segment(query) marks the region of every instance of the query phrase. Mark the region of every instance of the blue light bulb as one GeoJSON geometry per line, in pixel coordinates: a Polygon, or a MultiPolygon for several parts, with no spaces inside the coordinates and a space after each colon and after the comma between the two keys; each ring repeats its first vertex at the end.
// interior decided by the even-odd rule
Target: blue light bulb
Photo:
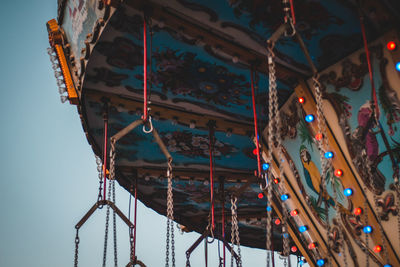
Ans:
{"type": "Polygon", "coordinates": [[[269,169],[270,165],[268,163],[264,163],[262,166],[262,169],[265,171],[269,169]]]}
{"type": "Polygon", "coordinates": [[[282,196],[280,197],[282,201],[285,201],[290,197],[286,194],[282,194],[284,195],[280,195],[282,196]]]}
{"type": "Polygon", "coordinates": [[[392,267],[392,265],[388,264],[386,264],[382,267],[392,267]]]}
{"type": "Polygon", "coordinates": [[[327,158],[328,159],[333,158],[333,153],[331,151],[327,151],[324,155],[326,159],[327,158]]]}
{"type": "Polygon", "coordinates": [[[367,234],[371,233],[372,231],[372,227],[368,225],[364,227],[363,228],[363,232],[367,234]]]}
{"type": "Polygon", "coordinates": [[[317,261],[317,265],[319,266],[323,266],[325,264],[325,260],[324,259],[320,259],[317,261]]]}
{"type": "Polygon", "coordinates": [[[397,71],[400,71],[400,62],[398,62],[397,61],[396,66],[397,71]]]}
{"type": "Polygon", "coordinates": [[[304,264],[304,260],[300,260],[299,263],[300,266],[303,266],[304,264]]]}
{"type": "Polygon", "coordinates": [[[346,197],[348,197],[352,195],[353,194],[353,190],[350,188],[345,188],[343,192],[346,197]]]}
{"type": "Polygon", "coordinates": [[[314,116],[311,114],[307,115],[305,117],[306,122],[310,123],[314,121],[314,116]]]}
{"type": "Polygon", "coordinates": [[[302,233],[306,231],[307,231],[307,226],[302,225],[304,226],[300,226],[298,229],[300,233],[302,233]]]}
{"type": "Polygon", "coordinates": [[[283,233],[283,237],[285,238],[289,238],[289,234],[287,233],[283,233]]]}
{"type": "Polygon", "coordinates": [[[271,206],[267,206],[266,210],[269,212],[272,211],[272,207],[271,206]]]}

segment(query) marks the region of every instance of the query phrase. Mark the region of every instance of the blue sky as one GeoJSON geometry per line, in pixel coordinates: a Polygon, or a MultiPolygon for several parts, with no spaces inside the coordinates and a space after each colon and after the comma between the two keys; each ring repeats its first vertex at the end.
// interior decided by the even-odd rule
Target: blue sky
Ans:
{"type": "MultiPolygon", "coordinates": [[[[0,69],[0,117],[1,129],[0,136],[2,152],[0,156],[1,177],[0,182],[0,199],[2,206],[0,225],[0,266],[5,267],[29,266],[33,267],[56,266],[61,267],[73,265],[74,225],[96,201],[98,183],[95,159],[82,128],[76,107],[68,104],[61,104],[56,83],[46,49],[49,45],[45,23],[56,16],[56,0],[42,0],[30,1],[14,0],[3,2],[0,11],[1,44],[0,51],[2,62],[0,69]]],[[[138,225],[137,256],[149,267],[164,265],[165,253],[165,218],[139,203],[138,214],[138,225]]],[[[81,242],[80,247],[79,266],[100,266],[102,261],[102,250],[104,237],[105,209],[96,212],[80,231],[81,242]]],[[[119,266],[126,266],[129,257],[128,229],[120,222],[118,226],[119,266]]],[[[199,234],[191,233],[182,235],[177,232],[176,239],[177,266],[184,266],[184,252],[197,238],[199,234]]],[[[265,250],[242,248],[244,266],[265,265],[265,250]]],[[[127,215],[129,194],[117,185],[117,204],[127,215]]],[[[204,266],[204,249],[202,244],[193,255],[192,266],[204,266]]],[[[211,248],[209,266],[218,266],[216,241],[211,248]]],[[[110,238],[108,259],[111,267],[112,255],[110,238]]]]}

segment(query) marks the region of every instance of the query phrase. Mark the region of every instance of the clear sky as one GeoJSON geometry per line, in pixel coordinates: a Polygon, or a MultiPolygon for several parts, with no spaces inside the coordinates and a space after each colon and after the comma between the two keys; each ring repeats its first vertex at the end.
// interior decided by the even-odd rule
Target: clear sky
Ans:
{"type": "MultiPolygon", "coordinates": [[[[0,218],[0,267],[20,267],[73,266],[74,239],[75,235],[74,225],[95,202],[97,194],[98,182],[95,159],[82,128],[76,107],[68,104],[61,104],[54,75],[46,49],[49,45],[45,22],[56,17],[57,0],[14,0],[2,2],[0,10],[0,53],[2,61],[0,68],[0,136],[1,144],[0,165],[1,169],[0,188],[1,213],[0,218]]],[[[149,267],[165,265],[165,217],[159,215],[139,203],[137,234],[137,256],[149,267]]],[[[101,266],[104,236],[105,210],[97,210],[93,217],[83,226],[80,232],[81,241],[79,256],[79,266],[101,266]]],[[[184,266],[185,258],[184,251],[200,236],[194,233],[182,234],[176,233],[176,250],[177,266],[184,266]]],[[[125,266],[128,262],[129,254],[128,231],[125,225],[118,222],[119,266],[125,266]]],[[[265,250],[242,248],[244,266],[265,266],[265,250]]],[[[117,204],[124,213],[128,213],[129,194],[117,185],[117,204]]],[[[202,243],[192,256],[192,266],[204,266],[204,248],[202,243]]],[[[216,241],[210,249],[209,266],[218,266],[216,241]]],[[[112,239],[109,240],[108,266],[112,266],[112,239]]]]}

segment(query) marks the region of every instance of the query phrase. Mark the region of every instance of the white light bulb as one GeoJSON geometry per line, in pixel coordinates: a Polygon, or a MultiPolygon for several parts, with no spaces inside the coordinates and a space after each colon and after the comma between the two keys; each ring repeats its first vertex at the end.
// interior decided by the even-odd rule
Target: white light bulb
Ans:
{"type": "Polygon", "coordinates": [[[59,93],[61,94],[63,94],[68,91],[66,89],[65,87],[59,87],[59,93]]]}
{"type": "Polygon", "coordinates": [[[62,95],[60,97],[61,102],[64,103],[68,100],[68,96],[62,95]]]}

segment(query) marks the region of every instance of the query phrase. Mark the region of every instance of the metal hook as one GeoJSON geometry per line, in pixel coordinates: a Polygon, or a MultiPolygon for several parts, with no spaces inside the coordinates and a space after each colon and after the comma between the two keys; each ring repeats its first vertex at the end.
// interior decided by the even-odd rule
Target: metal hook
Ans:
{"type": "Polygon", "coordinates": [[[261,181],[259,185],[261,191],[262,190],[263,191],[267,189],[268,187],[268,179],[266,174],[262,175],[264,176],[265,182],[265,187],[263,187],[261,181]]]}
{"type": "Polygon", "coordinates": [[[143,128],[143,132],[147,134],[152,132],[153,130],[153,126],[151,120],[151,116],[149,116],[148,123],[149,121],[150,129],[148,130],[146,130],[146,126],[144,123],[143,128]]]}

